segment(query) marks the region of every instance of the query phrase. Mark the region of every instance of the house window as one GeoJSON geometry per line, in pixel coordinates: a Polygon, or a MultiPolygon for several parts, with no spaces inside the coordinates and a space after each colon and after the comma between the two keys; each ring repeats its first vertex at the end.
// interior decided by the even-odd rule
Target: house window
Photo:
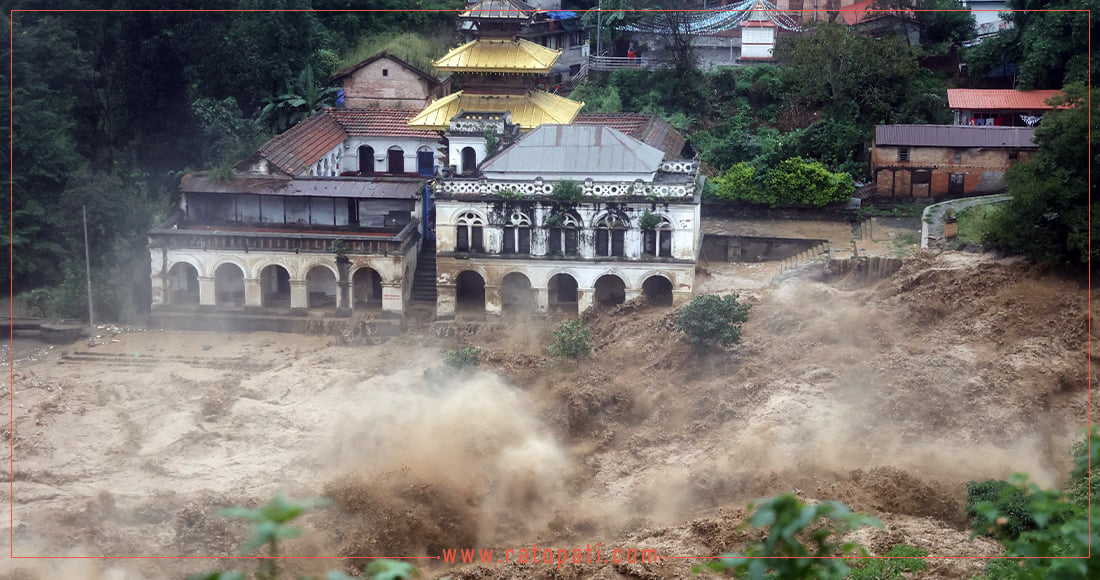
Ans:
{"type": "Polygon", "coordinates": [[[565,214],[553,214],[547,218],[546,224],[549,228],[549,254],[559,256],[578,256],[578,229],[580,225],[580,220],[575,214],[567,213],[565,214]]]}
{"type": "Polygon", "coordinates": [[[648,256],[659,257],[671,257],[671,224],[667,219],[663,219],[661,223],[655,229],[643,231],[643,253],[648,256]]]}
{"type": "Polygon", "coordinates": [[[596,243],[597,249],[596,253],[598,257],[625,257],[625,237],[626,221],[617,216],[608,214],[596,222],[596,243]]]}
{"type": "Polygon", "coordinates": [[[503,250],[503,254],[530,254],[531,229],[531,221],[528,216],[520,212],[516,211],[511,214],[508,224],[504,227],[503,250]]]}
{"type": "Polygon", "coordinates": [[[388,75],[388,69],[382,69],[382,75],[383,77],[387,77],[388,75]]]}
{"type": "Polygon", "coordinates": [[[898,152],[898,162],[909,162],[910,158],[910,149],[907,147],[899,147],[898,152]]]}
{"type": "Polygon", "coordinates": [[[1009,160],[1018,160],[1019,156],[1019,151],[1014,149],[1008,151],[1008,155],[1007,156],[1009,160]]]}
{"type": "Polygon", "coordinates": [[[953,164],[961,164],[963,161],[963,149],[953,149],[953,164]]]}
{"type": "Polygon", "coordinates": [[[468,252],[473,251],[480,252],[484,251],[483,236],[483,230],[484,222],[480,216],[473,212],[465,212],[459,216],[457,220],[456,243],[455,251],[468,252]]]}

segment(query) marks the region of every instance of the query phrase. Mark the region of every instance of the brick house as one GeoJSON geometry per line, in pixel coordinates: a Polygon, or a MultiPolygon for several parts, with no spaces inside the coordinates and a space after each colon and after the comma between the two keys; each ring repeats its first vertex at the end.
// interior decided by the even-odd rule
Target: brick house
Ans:
{"type": "Polygon", "coordinates": [[[876,125],[871,157],[877,196],[896,199],[980,195],[1004,191],[1003,173],[1015,163],[1033,156],[1038,147],[1033,139],[1035,130],[1025,127],[1015,127],[936,125],[876,125]]]}
{"type": "Polygon", "coordinates": [[[331,77],[332,81],[342,82],[346,108],[383,108],[420,110],[433,100],[450,92],[450,80],[442,80],[432,73],[392,54],[384,51],[337,72],[331,77]]]}

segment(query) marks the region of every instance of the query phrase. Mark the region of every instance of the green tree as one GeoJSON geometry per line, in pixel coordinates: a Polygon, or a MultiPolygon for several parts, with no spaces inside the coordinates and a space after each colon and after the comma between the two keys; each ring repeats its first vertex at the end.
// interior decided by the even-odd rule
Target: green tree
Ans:
{"type": "Polygon", "coordinates": [[[848,173],[831,173],[821,162],[804,160],[798,156],[780,161],[765,179],[765,185],[775,196],[779,205],[809,205],[819,207],[832,203],[846,201],[851,198],[854,191],[853,179],[848,173]]]}
{"type": "Polygon", "coordinates": [[[893,10],[904,13],[910,11],[918,23],[921,46],[934,53],[945,53],[951,47],[973,39],[976,34],[976,21],[972,13],[959,0],[874,0],[873,8],[881,10],[893,10]]]}
{"type": "Polygon", "coordinates": [[[691,345],[696,352],[703,352],[722,346],[729,346],[739,343],[741,339],[741,324],[747,321],[750,305],[739,302],[737,293],[723,296],[713,295],[696,296],[690,303],[676,311],[676,328],[684,334],[683,339],[691,345]]]}
{"type": "Polygon", "coordinates": [[[564,322],[557,327],[554,331],[555,340],[548,349],[552,356],[577,359],[589,356],[592,348],[592,330],[585,327],[582,320],[578,318],[564,322]]]}
{"type": "Polygon", "coordinates": [[[822,110],[832,118],[847,118],[864,125],[913,121],[897,114],[911,96],[910,89],[913,81],[922,75],[915,53],[904,39],[894,36],[878,39],[866,37],[836,23],[821,23],[809,26],[803,35],[779,38],[773,53],[775,60],[781,67],[784,85],[788,88],[788,106],[798,105],[822,110]]]}
{"type": "MultiPolygon", "coordinates": [[[[1051,100],[1058,108],[1045,114],[1042,123],[1035,129],[1035,138],[1040,148],[1033,158],[1012,167],[1007,173],[1008,192],[1013,197],[991,221],[982,239],[984,244],[999,250],[1023,255],[1035,261],[1059,265],[1085,265],[1089,259],[1089,174],[1090,162],[1095,165],[1100,158],[1089,159],[1087,148],[1081,145],[1089,140],[1088,128],[1087,89],[1080,83],[1065,88],[1065,95],[1051,100]]],[[[1094,246],[1092,257],[1100,257],[1100,247],[1094,246]]]]}
{"type": "Polygon", "coordinates": [[[1018,89],[1057,89],[1074,82],[1088,82],[1088,39],[1093,33],[1089,26],[1088,9],[1095,11],[1098,7],[1094,0],[1009,0],[1008,7],[1014,11],[1007,14],[1012,25],[967,51],[965,55],[971,76],[1013,76],[1018,89]]]}

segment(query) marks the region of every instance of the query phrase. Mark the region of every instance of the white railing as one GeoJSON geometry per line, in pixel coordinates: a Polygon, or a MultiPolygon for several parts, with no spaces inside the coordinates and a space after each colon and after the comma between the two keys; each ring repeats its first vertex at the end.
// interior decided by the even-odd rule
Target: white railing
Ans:
{"type": "Polygon", "coordinates": [[[624,69],[629,69],[648,70],[670,66],[670,61],[664,59],[645,57],[621,57],[599,56],[589,56],[588,66],[591,70],[604,71],[610,71],[624,69]]]}
{"type": "MultiPolygon", "coordinates": [[[[525,196],[553,196],[555,182],[533,181],[488,181],[477,179],[442,179],[436,190],[442,194],[485,196],[514,195],[525,196]]],[[[635,182],[602,182],[598,183],[578,183],[582,188],[585,197],[608,197],[612,198],[625,196],[679,199],[692,198],[695,192],[695,183],[667,184],[650,184],[635,182]]]]}

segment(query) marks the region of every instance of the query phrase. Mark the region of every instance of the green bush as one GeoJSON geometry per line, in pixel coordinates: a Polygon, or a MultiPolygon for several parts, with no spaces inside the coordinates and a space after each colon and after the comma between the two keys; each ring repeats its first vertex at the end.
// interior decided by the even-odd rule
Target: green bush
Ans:
{"type": "Polygon", "coordinates": [[[972,519],[971,526],[976,533],[991,535],[1002,532],[1014,540],[1024,531],[1035,529],[1036,523],[1031,517],[1028,511],[1029,500],[1025,492],[1009,482],[999,480],[989,479],[982,482],[971,481],[966,484],[967,505],[965,514],[972,519]],[[1000,517],[1007,518],[998,531],[995,521],[984,518],[976,507],[983,502],[988,502],[994,505],[1000,517]]]}
{"type": "Polygon", "coordinates": [[[779,205],[807,205],[819,207],[836,202],[847,201],[854,192],[854,183],[851,175],[844,173],[832,173],[822,163],[811,160],[807,161],[799,157],[792,157],[779,162],[765,180],[765,186],[776,196],[779,205]]]}
{"type": "Polygon", "coordinates": [[[676,324],[678,329],[684,333],[684,338],[698,352],[721,346],[729,346],[740,342],[741,334],[741,324],[747,320],[750,305],[739,302],[737,294],[723,296],[713,295],[697,296],[687,305],[677,311],[676,324]]]}
{"type": "Polygon", "coordinates": [[[555,341],[548,349],[552,356],[558,357],[579,358],[588,356],[591,352],[592,334],[591,330],[585,327],[581,319],[574,319],[562,323],[554,332],[555,341]]]}
{"type": "Polygon", "coordinates": [[[640,229],[645,230],[655,230],[662,222],[661,217],[646,210],[640,218],[639,223],[640,229]]]}
{"type": "Polygon", "coordinates": [[[728,201],[743,201],[753,203],[776,205],[778,200],[773,192],[763,187],[758,182],[755,167],[748,162],[739,162],[714,179],[714,196],[718,199],[728,201]]]}
{"type": "Polygon", "coordinates": [[[768,533],[764,540],[751,545],[743,555],[727,554],[720,560],[708,563],[707,568],[717,571],[731,571],[740,576],[755,579],[772,578],[784,580],[839,579],[847,577],[849,569],[843,560],[834,556],[865,555],[867,550],[854,543],[839,543],[829,540],[830,536],[840,537],[849,531],[868,525],[881,528],[881,522],[866,515],[851,512],[845,505],[837,502],[826,502],[810,505],[798,500],[792,493],[762,501],[748,521],[753,528],[768,527],[768,533]],[[813,530],[811,537],[815,548],[812,552],[798,540],[799,534],[808,528],[813,530]]]}
{"type": "Polygon", "coordinates": [[[848,562],[852,569],[849,580],[902,580],[908,577],[906,573],[918,572],[927,569],[927,565],[922,558],[928,555],[928,551],[917,547],[902,544],[894,547],[883,555],[886,557],[898,559],[861,559],[848,562]]]}
{"type": "Polygon", "coordinates": [[[474,345],[470,345],[462,348],[448,351],[444,353],[444,362],[449,366],[459,369],[480,366],[481,360],[482,349],[474,345]]]}
{"type": "Polygon", "coordinates": [[[562,180],[555,184],[553,191],[553,197],[560,201],[574,203],[583,200],[583,188],[575,182],[568,180],[562,180]]]}

